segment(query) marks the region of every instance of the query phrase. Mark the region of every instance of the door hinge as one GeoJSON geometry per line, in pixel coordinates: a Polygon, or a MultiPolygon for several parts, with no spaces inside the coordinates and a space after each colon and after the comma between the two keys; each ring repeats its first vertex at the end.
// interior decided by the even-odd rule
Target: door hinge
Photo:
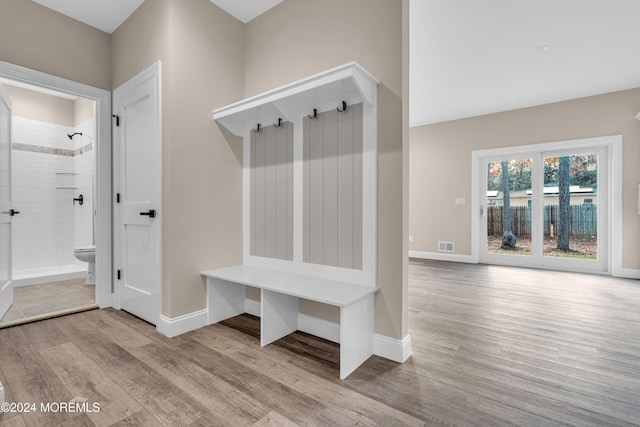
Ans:
{"type": "Polygon", "coordinates": [[[117,115],[113,114],[112,117],[116,119],[116,127],[119,127],[120,125],[120,119],[119,115],[117,115]]]}
{"type": "Polygon", "coordinates": [[[120,193],[117,193],[116,196],[116,203],[120,203],[120,193]]]}
{"type": "Polygon", "coordinates": [[[117,270],[117,280],[121,280],[121,270],[117,270]]]}

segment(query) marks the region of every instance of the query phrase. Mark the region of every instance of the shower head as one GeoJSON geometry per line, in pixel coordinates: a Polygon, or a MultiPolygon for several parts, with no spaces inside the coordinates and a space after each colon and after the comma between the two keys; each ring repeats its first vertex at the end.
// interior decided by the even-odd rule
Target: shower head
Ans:
{"type": "Polygon", "coordinates": [[[72,138],[76,135],[80,135],[81,136],[84,134],[81,132],[76,132],[72,134],[68,134],[66,135],[70,138],[68,139],[74,139],[72,138]]]}

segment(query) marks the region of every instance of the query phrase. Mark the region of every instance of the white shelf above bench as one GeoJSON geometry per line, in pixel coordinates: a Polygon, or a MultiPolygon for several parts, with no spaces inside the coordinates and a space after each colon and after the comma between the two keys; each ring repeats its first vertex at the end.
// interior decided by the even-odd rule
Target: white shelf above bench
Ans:
{"type": "Polygon", "coordinates": [[[314,108],[319,111],[323,111],[337,107],[339,102],[344,101],[349,105],[361,102],[371,105],[375,103],[378,81],[355,61],[346,64],[267,92],[255,96],[213,111],[213,118],[234,134],[242,137],[259,123],[263,126],[268,126],[279,118],[293,122],[299,116],[303,114],[312,114],[314,108]]]}

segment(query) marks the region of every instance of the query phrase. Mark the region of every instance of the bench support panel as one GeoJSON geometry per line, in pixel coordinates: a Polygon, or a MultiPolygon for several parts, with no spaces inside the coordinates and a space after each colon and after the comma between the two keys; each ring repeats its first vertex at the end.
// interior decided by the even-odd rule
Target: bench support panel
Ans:
{"type": "Polygon", "coordinates": [[[370,295],[352,304],[341,308],[340,331],[340,379],[344,379],[369,358],[373,353],[374,317],[374,296],[370,295]]]}
{"type": "Polygon", "coordinates": [[[208,324],[212,324],[245,313],[245,308],[246,288],[244,285],[215,278],[208,277],[208,324]]]}
{"type": "Polygon", "coordinates": [[[265,346],[297,330],[298,326],[299,298],[284,294],[262,289],[261,294],[261,345],[265,346]]]}

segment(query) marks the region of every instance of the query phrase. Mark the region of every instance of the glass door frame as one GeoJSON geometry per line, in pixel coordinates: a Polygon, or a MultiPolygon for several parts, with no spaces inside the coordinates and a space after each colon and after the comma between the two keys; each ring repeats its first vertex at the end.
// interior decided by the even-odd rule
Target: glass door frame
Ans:
{"type": "Polygon", "coordinates": [[[620,253],[619,240],[621,233],[619,227],[613,228],[613,219],[620,217],[621,203],[621,171],[613,168],[613,164],[621,164],[621,136],[611,136],[510,147],[482,150],[472,152],[472,241],[472,262],[558,270],[589,272],[604,274],[612,274],[612,253],[620,253]],[[599,199],[598,224],[598,260],[587,260],[546,257],[543,254],[543,191],[533,191],[531,201],[532,205],[531,218],[532,256],[492,254],[487,252],[487,232],[486,217],[481,217],[481,212],[486,209],[487,175],[487,162],[494,161],[531,158],[532,162],[532,188],[543,188],[543,178],[544,158],[562,155],[582,154],[588,152],[597,152],[599,157],[598,164],[599,199]],[[601,194],[605,200],[601,206],[601,194]]]}

